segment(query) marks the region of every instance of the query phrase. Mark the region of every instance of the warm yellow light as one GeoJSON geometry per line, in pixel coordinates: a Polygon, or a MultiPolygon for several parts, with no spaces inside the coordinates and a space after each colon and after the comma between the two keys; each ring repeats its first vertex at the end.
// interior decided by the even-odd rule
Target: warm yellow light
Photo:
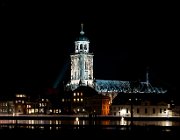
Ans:
{"type": "Polygon", "coordinates": [[[126,114],[126,110],[124,109],[121,110],[121,115],[125,116],[124,115],[126,114]]]}
{"type": "Polygon", "coordinates": [[[79,121],[79,118],[77,117],[74,119],[77,121],[79,121]]]}

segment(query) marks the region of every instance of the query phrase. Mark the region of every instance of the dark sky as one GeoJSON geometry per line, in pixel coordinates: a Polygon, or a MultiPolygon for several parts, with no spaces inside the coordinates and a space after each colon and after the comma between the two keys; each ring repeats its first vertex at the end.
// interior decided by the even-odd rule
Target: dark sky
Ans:
{"type": "MultiPolygon", "coordinates": [[[[64,64],[68,61],[70,53],[74,52],[74,40],[79,34],[80,28],[80,24],[84,22],[84,31],[90,41],[90,51],[94,53],[94,75],[95,79],[138,80],[145,81],[145,76],[146,68],[149,67],[149,78],[151,83],[164,85],[170,88],[176,89],[178,84],[179,68],[179,40],[179,16],[176,4],[164,3],[103,3],[99,4],[90,2],[70,3],[66,3],[46,1],[39,2],[31,1],[11,1],[5,0],[1,2],[1,51],[1,88],[24,87],[52,87],[60,73],[64,68],[64,64]]],[[[70,75],[67,68],[65,79],[69,79],[70,75]]]]}

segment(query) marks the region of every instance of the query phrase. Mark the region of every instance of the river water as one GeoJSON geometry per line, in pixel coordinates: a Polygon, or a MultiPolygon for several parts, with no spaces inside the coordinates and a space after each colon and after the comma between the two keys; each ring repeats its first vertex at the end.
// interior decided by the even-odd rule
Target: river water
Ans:
{"type": "Polygon", "coordinates": [[[98,137],[102,139],[108,139],[121,137],[122,138],[136,138],[140,139],[141,138],[144,140],[144,136],[150,138],[156,137],[165,138],[179,138],[180,136],[179,129],[180,131],[180,121],[176,120],[161,120],[163,121],[157,120],[150,121],[144,120],[139,120],[129,121],[124,118],[118,119],[112,120],[114,119],[104,119],[92,120],[80,118],[76,117],[72,119],[34,119],[0,119],[0,134],[3,138],[5,137],[8,139],[15,138],[24,140],[25,139],[48,139],[57,138],[68,139],[73,138],[71,137],[85,140],[84,136],[89,139],[94,139],[94,137],[98,137]]]}
{"type": "MultiPolygon", "coordinates": [[[[100,126],[115,126],[113,127],[122,126],[127,126],[131,125],[132,121],[127,120],[123,118],[113,120],[111,119],[93,120],[83,119],[76,117],[76,118],[65,120],[67,119],[54,119],[50,120],[45,119],[39,120],[35,119],[27,120],[18,119],[14,120],[11,119],[5,120],[6,119],[0,120],[0,127],[7,127],[22,126],[26,126],[30,128],[30,127],[39,126],[43,127],[44,126],[52,127],[58,126],[56,127],[69,126],[85,126],[89,125],[100,126]]],[[[138,126],[180,126],[180,121],[174,120],[151,120],[153,121],[147,120],[134,120],[133,123],[133,125],[138,126]]]]}

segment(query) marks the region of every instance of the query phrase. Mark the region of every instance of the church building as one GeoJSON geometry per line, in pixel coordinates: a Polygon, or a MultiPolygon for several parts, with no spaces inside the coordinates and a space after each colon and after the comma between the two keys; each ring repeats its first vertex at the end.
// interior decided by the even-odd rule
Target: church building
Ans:
{"type": "Polygon", "coordinates": [[[68,91],[72,91],[76,89],[80,86],[88,86],[94,88],[99,94],[109,96],[110,100],[111,104],[113,100],[117,95],[119,93],[164,93],[167,91],[163,89],[151,86],[151,85],[148,79],[148,73],[147,71],[146,77],[146,81],[140,82],[139,82],[135,84],[129,81],[114,80],[96,79],[94,78],[93,73],[93,58],[94,54],[90,52],[90,42],[85,33],[83,29],[83,24],[81,24],[81,28],[79,37],[76,38],[75,42],[75,46],[74,53],[70,55],[71,61],[71,74],[70,81],[66,84],[65,89],[68,91]]]}

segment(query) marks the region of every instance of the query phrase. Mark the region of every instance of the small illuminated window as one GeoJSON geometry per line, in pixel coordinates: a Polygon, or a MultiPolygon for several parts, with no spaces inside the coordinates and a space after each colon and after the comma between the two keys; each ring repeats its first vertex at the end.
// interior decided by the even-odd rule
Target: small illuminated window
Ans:
{"type": "Polygon", "coordinates": [[[59,109],[59,113],[61,113],[61,109],[59,109]]]}
{"type": "Polygon", "coordinates": [[[64,102],[65,101],[63,97],[62,102],[64,102]]]}
{"type": "Polygon", "coordinates": [[[31,108],[31,105],[27,105],[27,108],[31,108]]]}
{"type": "Polygon", "coordinates": [[[81,102],[83,102],[83,98],[81,98],[81,102]]]}
{"type": "Polygon", "coordinates": [[[74,93],[74,96],[76,96],[76,93],[74,93]]]}
{"type": "Polygon", "coordinates": [[[81,91],[81,96],[83,96],[83,93],[81,91]]]}
{"type": "Polygon", "coordinates": [[[77,98],[78,103],[79,102],[79,98],[77,98]]]}
{"type": "Polygon", "coordinates": [[[76,102],[76,99],[74,97],[74,102],[76,102]]]}
{"type": "Polygon", "coordinates": [[[3,103],[2,107],[3,106],[7,106],[7,103],[3,103]]]}
{"type": "Polygon", "coordinates": [[[79,96],[79,93],[77,93],[77,96],[79,96]]]}
{"type": "Polygon", "coordinates": [[[31,113],[35,113],[35,109],[31,109],[30,111],[31,113]]]}

